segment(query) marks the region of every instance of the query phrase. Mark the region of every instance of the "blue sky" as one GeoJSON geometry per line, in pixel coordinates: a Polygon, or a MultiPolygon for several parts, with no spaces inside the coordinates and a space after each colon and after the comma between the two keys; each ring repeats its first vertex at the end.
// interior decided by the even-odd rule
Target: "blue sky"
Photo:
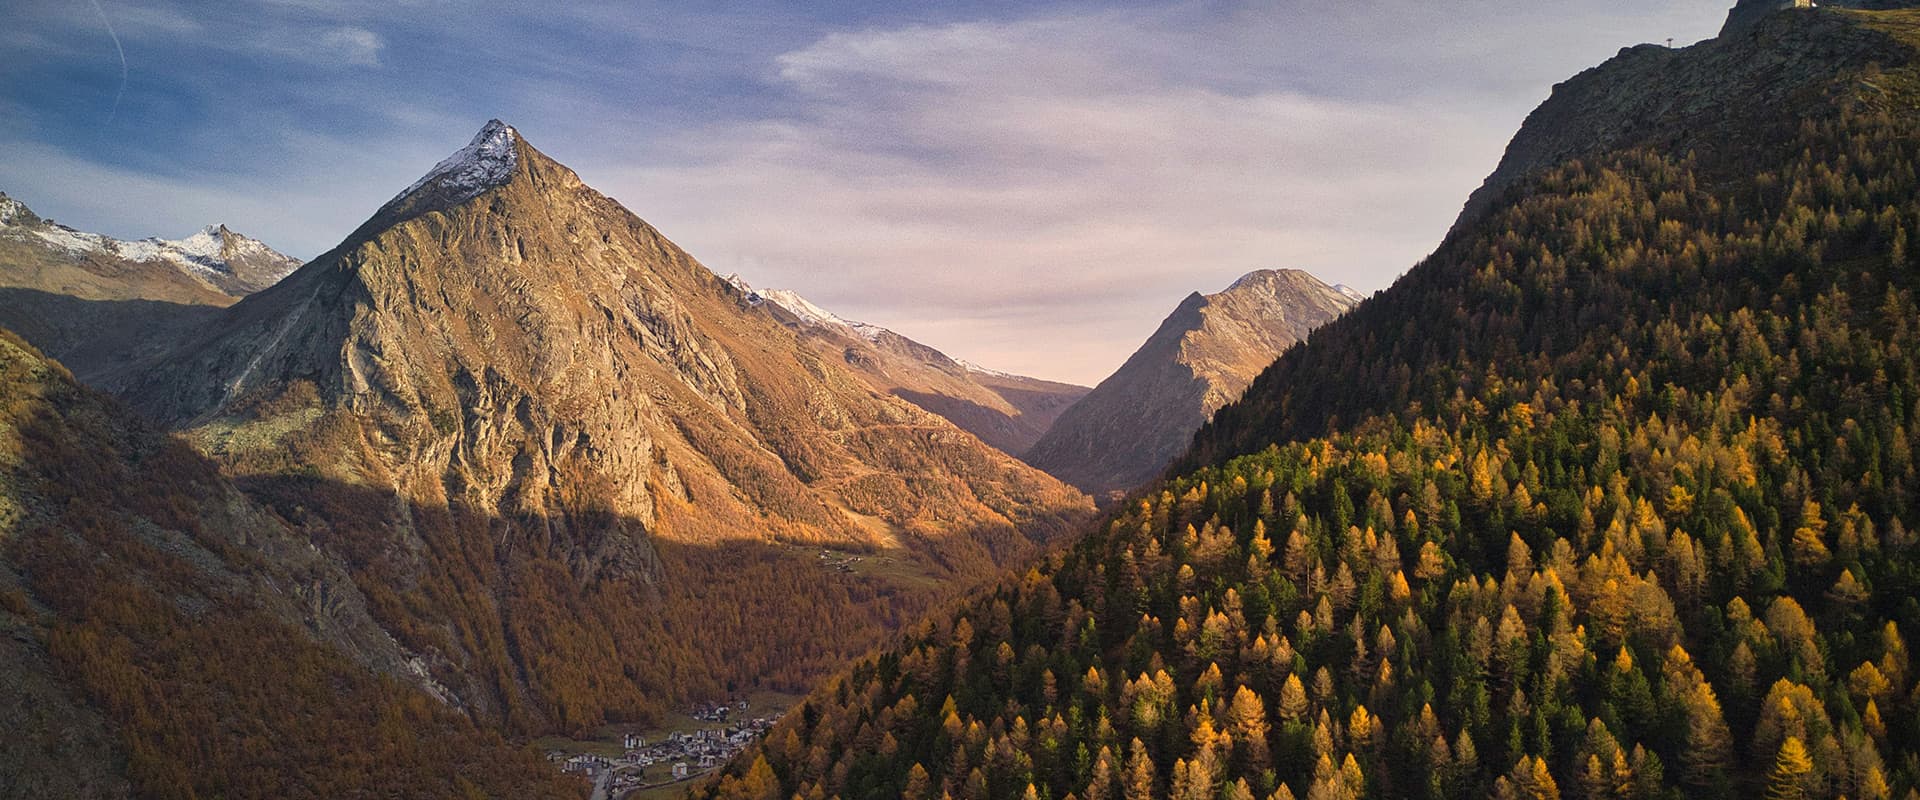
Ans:
{"type": "Polygon", "coordinates": [[[1116,367],[1189,290],[1216,291],[1250,269],[1294,266],[1366,290],[1381,288],[1431,250],[1526,114],[1559,81],[1640,41],[1689,43],[1713,35],[1731,3],[1720,0],[1364,0],[1245,3],[463,2],[459,0],[193,0],[9,0],[0,66],[0,189],[62,223],[123,237],[179,236],[218,221],[303,258],[322,252],[494,116],[514,124],[530,141],[654,224],[718,273],[738,272],[757,285],[795,289],[847,317],[874,322],[994,368],[1092,384],[1116,367]]]}

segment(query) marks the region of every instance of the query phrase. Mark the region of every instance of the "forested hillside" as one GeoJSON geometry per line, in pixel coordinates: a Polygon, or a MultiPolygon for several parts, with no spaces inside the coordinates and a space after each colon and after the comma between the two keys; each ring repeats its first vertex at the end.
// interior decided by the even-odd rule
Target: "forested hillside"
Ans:
{"type": "Polygon", "coordinates": [[[412,684],[400,647],[376,627],[342,567],[224,481],[213,464],[144,424],[5,331],[0,331],[0,632],[0,728],[0,798],[190,797],[569,797],[583,794],[581,785],[555,774],[536,753],[505,742],[412,684]]]}
{"type": "MultiPolygon", "coordinates": [[[[1920,314],[1909,232],[1920,229],[1920,74],[1911,66],[1920,19],[1914,12],[1781,14],[1748,37],[1699,45],[1649,74],[1634,52],[1587,75],[1573,91],[1654,74],[1612,134],[1505,187],[1401,281],[1288,353],[1202,433],[1181,477],[1135,497],[1100,531],[1036,569],[929,621],[820,691],[706,794],[717,797],[1382,798],[1920,797],[1920,698],[1907,639],[1920,625],[1914,449],[1920,414],[1920,314]],[[1719,127],[1687,127],[1707,102],[1731,109],[1774,88],[1753,81],[1792,82],[1791,105],[1713,116],[1719,127]],[[1703,76],[1692,71],[1745,60],[1776,67],[1703,76]]],[[[1538,114],[1529,126],[1569,123],[1538,114]]]]}

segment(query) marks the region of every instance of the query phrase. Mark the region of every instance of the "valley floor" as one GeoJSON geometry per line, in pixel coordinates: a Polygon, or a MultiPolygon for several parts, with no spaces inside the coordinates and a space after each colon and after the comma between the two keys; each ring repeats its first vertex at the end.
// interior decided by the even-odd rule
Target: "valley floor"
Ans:
{"type": "Polygon", "coordinates": [[[681,796],[688,787],[724,764],[755,741],[803,697],[799,695],[759,690],[722,706],[682,709],[650,728],[614,724],[598,729],[590,740],[554,736],[538,738],[531,744],[564,771],[593,780],[595,800],[664,800],[681,796]],[[676,764],[685,766],[684,775],[676,776],[676,764]]]}

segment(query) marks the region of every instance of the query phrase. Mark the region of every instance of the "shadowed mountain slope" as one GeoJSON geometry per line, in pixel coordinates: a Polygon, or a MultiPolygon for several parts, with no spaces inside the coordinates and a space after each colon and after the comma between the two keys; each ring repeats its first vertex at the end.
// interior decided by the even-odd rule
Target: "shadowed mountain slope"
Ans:
{"type": "Polygon", "coordinates": [[[0,331],[0,622],[0,720],[8,733],[0,751],[0,798],[463,796],[579,797],[581,787],[556,775],[538,755],[507,744],[412,685],[419,666],[374,622],[344,565],[235,489],[209,462],[91,390],[8,332],[0,331]]]}

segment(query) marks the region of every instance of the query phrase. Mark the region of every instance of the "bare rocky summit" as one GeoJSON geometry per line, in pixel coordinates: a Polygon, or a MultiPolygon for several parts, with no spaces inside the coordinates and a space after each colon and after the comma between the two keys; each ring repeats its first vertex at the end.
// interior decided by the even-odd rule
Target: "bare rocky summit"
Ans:
{"type": "Polygon", "coordinates": [[[1740,0],[1729,12],[1728,18],[1720,33],[1721,37],[1736,34],[1751,28],[1767,16],[1781,11],[1795,9],[1811,9],[1814,5],[1813,0],[1740,0]]]}
{"type": "Polygon", "coordinates": [[[1237,398],[1250,382],[1285,349],[1356,304],[1351,290],[1341,291],[1300,270],[1263,270],[1249,273],[1218,294],[1191,294],[1117,371],[1065,412],[1024,458],[1032,464],[1098,497],[1128,490],[1155,477],[1188,446],[1193,433],[1219,408],[1237,398]]]}

